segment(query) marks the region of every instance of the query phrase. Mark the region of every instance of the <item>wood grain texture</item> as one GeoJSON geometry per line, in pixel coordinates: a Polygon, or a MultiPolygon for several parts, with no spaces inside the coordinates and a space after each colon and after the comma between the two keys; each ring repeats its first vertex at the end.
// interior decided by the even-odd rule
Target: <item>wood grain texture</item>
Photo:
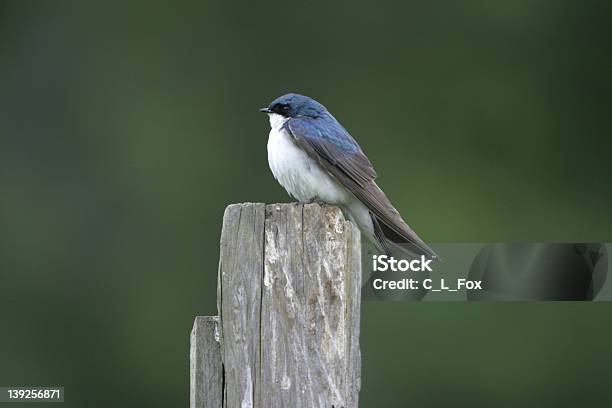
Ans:
{"type": "Polygon", "coordinates": [[[267,206],[266,211],[264,277],[262,292],[262,322],[261,326],[263,381],[268,386],[262,394],[262,407],[356,407],[359,388],[360,367],[358,350],[360,285],[354,282],[360,282],[360,251],[358,230],[344,218],[340,210],[331,206],[288,204],[267,206]]]}
{"type": "Polygon", "coordinates": [[[357,407],[360,384],[359,321],[360,313],[361,267],[360,235],[358,229],[346,219],[337,207],[314,204],[276,204],[268,205],[247,203],[228,206],[225,214],[222,233],[218,293],[218,304],[221,321],[222,357],[225,376],[223,406],[246,408],[357,407]]]}
{"type": "Polygon", "coordinates": [[[195,319],[190,338],[190,408],[221,408],[223,400],[223,369],[220,345],[220,337],[219,318],[210,316],[198,316],[195,319]]]}
{"type": "Polygon", "coordinates": [[[247,408],[258,406],[254,403],[260,399],[260,344],[261,290],[263,274],[263,243],[265,215],[265,205],[248,203],[231,205],[225,211],[222,230],[218,286],[218,299],[219,315],[221,320],[222,354],[224,369],[224,407],[234,407],[247,408]]]}

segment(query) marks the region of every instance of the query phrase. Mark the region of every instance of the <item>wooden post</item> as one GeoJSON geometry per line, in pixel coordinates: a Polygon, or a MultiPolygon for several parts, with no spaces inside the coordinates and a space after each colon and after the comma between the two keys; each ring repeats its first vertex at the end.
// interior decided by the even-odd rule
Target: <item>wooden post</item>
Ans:
{"type": "MultiPolygon", "coordinates": [[[[274,204],[270,205],[246,203],[228,206],[224,215],[218,282],[218,300],[223,387],[222,404],[223,408],[302,408],[318,407],[357,408],[360,383],[359,321],[360,313],[361,273],[360,233],[353,224],[345,220],[341,211],[337,207],[315,204],[274,204]]],[[[198,405],[192,396],[192,408],[201,408],[208,405],[198,405]]],[[[210,341],[201,345],[211,347],[210,341]]]]}
{"type": "Polygon", "coordinates": [[[191,334],[190,361],[190,407],[207,408],[222,408],[223,379],[223,371],[220,346],[219,318],[207,316],[205,317],[199,316],[195,318],[191,334]]]}

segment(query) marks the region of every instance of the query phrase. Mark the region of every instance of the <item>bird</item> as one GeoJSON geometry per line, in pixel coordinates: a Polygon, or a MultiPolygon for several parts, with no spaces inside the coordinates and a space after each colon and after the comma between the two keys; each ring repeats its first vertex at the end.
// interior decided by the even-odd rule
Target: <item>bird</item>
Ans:
{"type": "Polygon", "coordinates": [[[269,115],[270,129],[267,145],[268,163],[274,177],[290,196],[302,203],[318,202],[339,206],[350,221],[355,223],[365,236],[379,252],[389,255],[396,253],[437,258],[437,254],[411,229],[375,181],[377,174],[372,164],[357,142],[324,105],[307,96],[295,93],[288,93],[275,99],[267,106],[258,110],[269,115]]]}

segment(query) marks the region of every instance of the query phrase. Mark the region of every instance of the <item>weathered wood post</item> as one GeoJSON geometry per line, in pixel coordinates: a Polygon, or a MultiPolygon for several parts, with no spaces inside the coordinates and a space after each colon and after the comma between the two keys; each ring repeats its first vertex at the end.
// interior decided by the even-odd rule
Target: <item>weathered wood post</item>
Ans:
{"type": "Polygon", "coordinates": [[[195,318],[190,340],[190,407],[209,408],[221,407],[223,388],[223,371],[220,344],[220,330],[218,317],[203,316],[199,316],[195,318]]]}
{"type": "Polygon", "coordinates": [[[217,295],[219,319],[197,317],[191,339],[191,408],[244,408],[357,407],[360,384],[360,358],[359,339],[361,268],[360,234],[357,228],[345,219],[337,207],[314,204],[262,204],[247,203],[231,205],[225,211],[222,232],[217,295]]]}

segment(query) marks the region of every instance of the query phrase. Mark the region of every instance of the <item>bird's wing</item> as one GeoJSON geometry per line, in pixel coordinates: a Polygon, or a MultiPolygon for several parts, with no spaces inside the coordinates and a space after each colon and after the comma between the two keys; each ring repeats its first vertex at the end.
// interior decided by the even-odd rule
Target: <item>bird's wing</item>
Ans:
{"type": "Polygon", "coordinates": [[[357,143],[345,129],[332,117],[321,119],[316,119],[305,117],[296,117],[287,121],[284,126],[294,138],[296,144],[320,164],[325,170],[336,178],[345,188],[356,196],[370,211],[385,228],[385,236],[394,235],[393,242],[405,242],[414,246],[425,254],[436,255],[404,221],[399,213],[390,202],[384,193],[374,181],[377,175],[372,165],[357,143]]]}
{"type": "Polygon", "coordinates": [[[357,143],[345,129],[334,119],[330,117],[324,121],[320,119],[314,119],[306,117],[295,117],[286,122],[285,126],[299,146],[323,165],[326,170],[335,175],[335,171],[341,171],[343,176],[360,185],[364,185],[375,179],[377,175],[372,165],[357,143]]]}

